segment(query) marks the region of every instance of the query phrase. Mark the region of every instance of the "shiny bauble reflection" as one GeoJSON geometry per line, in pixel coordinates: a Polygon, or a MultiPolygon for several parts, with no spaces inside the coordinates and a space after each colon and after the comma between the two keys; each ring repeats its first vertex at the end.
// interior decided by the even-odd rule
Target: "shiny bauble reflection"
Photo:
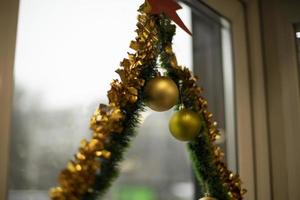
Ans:
{"type": "Polygon", "coordinates": [[[167,77],[156,77],[148,82],[145,87],[145,92],[146,102],[147,106],[151,108],[152,110],[160,112],[166,111],[168,110],[178,103],[179,95],[179,91],[177,86],[173,80],[167,77]]]}
{"type": "Polygon", "coordinates": [[[169,129],[172,135],[177,139],[181,141],[189,141],[193,140],[199,135],[201,128],[202,125],[200,115],[195,112],[187,109],[183,109],[179,111],[174,113],[169,122],[169,129]]]}

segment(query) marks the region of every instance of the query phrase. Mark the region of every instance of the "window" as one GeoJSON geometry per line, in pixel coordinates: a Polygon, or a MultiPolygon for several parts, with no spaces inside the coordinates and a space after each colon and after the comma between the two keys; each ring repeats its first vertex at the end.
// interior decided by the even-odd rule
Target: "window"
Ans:
{"type": "MultiPolygon", "coordinates": [[[[136,10],[143,0],[133,0],[129,1],[117,0],[104,1],[94,0],[87,1],[77,0],[43,1],[23,0],[20,5],[16,56],[14,100],[12,127],[11,151],[10,200],[39,200],[48,199],[47,194],[48,189],[57,184],[57,175],[76,151],[81,139],[90,137],[88,126],[89,118],[100,102],[107,103],[106,92],[112,79],[118,77],[114,72],[128,49],[129,43],[135,36],[136,10]]],[[[173,199],[184,200],[192,199],[194,195],[194,183],[189,159],[183,144],[173,139],[168,132],[167,124],[172,112],[158,113],[148,110],[143,114],[142,123],[138,130],[138,136],[133,142],[121,166],[121,175],[104,199],[123,200],[149,200],[160,199],[169,200],[173,199]]],[[[178,27],[174,43],[179,63],[191,67],[200,78],[200,82],[210,103],[210,107],[224,132],[225,142],[220,142],[226,149],[230,166],[236,168],[233,72],[232,61],[230,23],[197,1],[184,1],[183,8],[179,13],[183,20],[194,33],[193,39],[178,27]]]]}

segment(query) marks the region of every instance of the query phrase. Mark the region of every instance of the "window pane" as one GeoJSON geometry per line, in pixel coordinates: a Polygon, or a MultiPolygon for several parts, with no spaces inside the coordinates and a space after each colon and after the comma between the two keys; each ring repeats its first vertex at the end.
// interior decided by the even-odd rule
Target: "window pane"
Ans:
{"type": "MultiPolygon", "coordinates": [[[[123,57],[126,57],[129,43],[135,36],[135,29],[137,8],[144,0],[133,0],[129,1],[117,0],[104,1],[94,0],[87,1],[77,0],[22,0],[20,7],[15,72],[15,82],[11,150],[10,200],[39,200],[48,199],[47,190],[57,184],[57,177],[59,172],[73,156],[77,149],[81,139],[90,137],[88,126],[90,117],[100,102],[107,103],[106,92],[112,79],[118,76],[114,73],[123,57]]],[[[107,198],[116,200],[140,198],[138,199],[190,199],[193,194],[193,186],[189,161],[183,144],[176,141],[170,136],[167,126],[171,112],[161,113],[155,113],[148,111],[143,114],[143,123],[138,130],[138,137],[133,142],[132,147],[126,155],[126,159],[122,165],[122,173],[120,178],[112,188],[107,198]]],[[[174,43],[179,62],[188,66],[192,67],[192,48],[190,36],[178,29],[174,43]]],[[[187,24],[191,23],[191,10],[187,7],[179,13],[187,24]]]]}

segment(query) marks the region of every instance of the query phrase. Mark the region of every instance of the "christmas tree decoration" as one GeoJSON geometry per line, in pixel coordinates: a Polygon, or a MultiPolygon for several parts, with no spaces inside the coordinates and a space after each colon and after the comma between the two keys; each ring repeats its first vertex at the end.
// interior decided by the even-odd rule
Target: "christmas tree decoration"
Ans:
{"type": "Polygon", "coordinates": [[[179,111],[175,113],[174,113],[170,120],[169,124],[169,128],[172,135],[177,139],[183,141],[189,141],[193,140],[199,135],[201,128],[202,125],[200,116],[195,112],[187,109],[183,109],[179,111]]]}
{"type": "Polygon", "coordinates": [[[137,37],[129,45],[136,52],[129,55],[120,63],[120,67],[116,72],[120,75],[120,80],[113,80],[108,95],[109,105],[100,104],[91,118],[90,125],[92,136],[90,140],[82,140],[75,156],[59,174],[59,186],[50,189],[49,194],[51,200],[92,200],[101,199],[119,173],[119,162],[123,160],[124,153],[133,138],[136,134],[134,129],[138,126],[140,114],[144,109],[145,103],[154,109],[160,111],[169,109],[176,104],[184,105],[185,109],[176,112],[170,121],[170,129],[173,135],[182,140],[188,140],[187,147],[196,177],[201,187],[205,186],[202,196],[209,191],[210,197],[203,197],[207,200],[215,198],[222,200],[242,200],[246,190],[242,188],[242,183],[238,175],[229,170],[224,162],[224,154],[220,147],[215,143],[216,139],[220,134],[217,125],[208,109],[208,102],[203,98],[202,89],[197,84],[197,80],[188,69],[178,65],[175,54],[172,49],[172,41],[176,31],[176,26],[172,24],[171,20],[182,26],[183,22],[178,22],[176,11],[181,7],[173,0],[148,0],[140,7],[136,31],[137,37]],[[164,68],[167,77],[159,77],[158,67],[164,68]],[[181,101],[177,101],[179,94],[177,85],[180,85],[181,101]]]}
{"type": "Polygon", "coordinates": [[[145,91],[146,105],[152,109],[153,110],[161,112],[164,111],[168,110],[178,103],[179,93],[178,88],[174,81],[171,79],[167,77],[162,77],[158,76],[147,83],[145,87],[145,91]]]}

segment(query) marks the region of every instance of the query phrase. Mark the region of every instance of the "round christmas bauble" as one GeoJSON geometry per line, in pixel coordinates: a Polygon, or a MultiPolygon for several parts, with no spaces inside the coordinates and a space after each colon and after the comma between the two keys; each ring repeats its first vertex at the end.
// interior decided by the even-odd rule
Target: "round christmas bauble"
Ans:
{"type": "Polygon", "coordinates": [[[200,116],[195,112],[187,109],[183,109],[179,111],[175,113],[174,113],[169,122],[169,128],[172,135],[177,139],[183,141],[190,141],[196,138],[199,134],[202,125],[200,116]]]}
{"type": "Polygon", "coordinates": [[[156,111],[162,112],[163,111],[169,110],[171,108],[176,104],[177,104],[179,97],[179,91],[177,86],[173,80],[167,77],[156,77],[148,82],[145,87],[145,91],[146,101],[147,106],[156,111]]]}

